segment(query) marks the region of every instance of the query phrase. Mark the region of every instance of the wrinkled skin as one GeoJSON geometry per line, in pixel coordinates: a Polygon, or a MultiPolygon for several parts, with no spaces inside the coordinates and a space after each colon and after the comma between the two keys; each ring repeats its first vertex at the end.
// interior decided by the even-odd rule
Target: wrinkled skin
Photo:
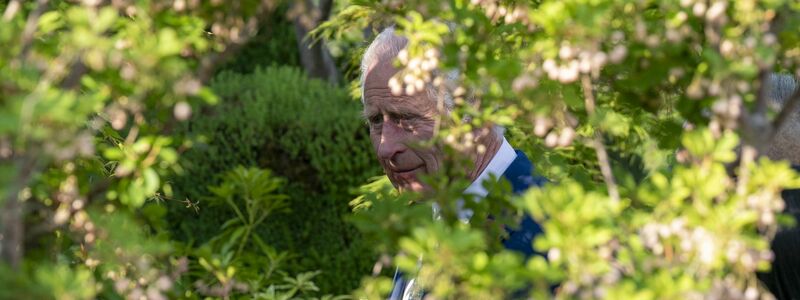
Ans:
{"type": "MultiPolygon", "coordinates": [[[[796,107],[791,116],[793,117],[788,118],[777,131],[765,148],[765,153],[770,159],[777,160],[786,160],[795,165],[800,164],[800,116],[799,118],[800,111],[796,107]]],[[[796,78],[791,75],[776,73],[768,76],[767,87],[769,104],[775,111],[779,111],[783,109],[790,97],[794,94],[798,87],[796,78]]]]}
{"type": "Polygon", "coordinates": [[[379,62],[366,73],[364,84],[364,115],[369,123],[370,137],[379,161],[389,179],[400,192],[409,191],[422,192],[427,188],[420,180],[420,175],[434,173],[440,169],[442,160],[441,151],[432,147],[425,148],[413,146],[418,142],[428,140],[433,137],[436,119],[439,114],[434,101],[428,98],[427,93],[418,93],[412,96],[404,95],[397,96],[392,94],[388,85],[388,81],[398,70],[385,60],[379,62]]]}

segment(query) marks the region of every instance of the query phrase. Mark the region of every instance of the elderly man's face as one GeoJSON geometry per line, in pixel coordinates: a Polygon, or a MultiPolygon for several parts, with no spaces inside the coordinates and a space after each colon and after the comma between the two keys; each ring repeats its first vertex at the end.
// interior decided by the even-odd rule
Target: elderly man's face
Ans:
{"type": "Polygon", "coordinates": [[[398,71],[389,62],[381,61],[366,74],[364,84],[364,114],[368,120],[371,140],[379,160],[384,170],[395,187],[402,192],[408,190],[419,192],[425,190],[425,185],[420,181],[419,176],[424,173],[433,173],[439,169],[441,160],[440,150],[430,148],[426,149],[415,147],[416,142],[432,139],[433,135],[435,120],[438,114],[435,104],[425,93],[418,93],[413,96],[402,95],[397,97],[391,93],[387,82],[398,71]]]}

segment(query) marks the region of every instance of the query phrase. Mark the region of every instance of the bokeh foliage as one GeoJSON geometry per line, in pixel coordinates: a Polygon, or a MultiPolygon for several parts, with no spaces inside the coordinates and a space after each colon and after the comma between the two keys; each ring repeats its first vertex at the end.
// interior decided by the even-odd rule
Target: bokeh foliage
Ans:
{"type": "Polygon", "coordinates": [[[0,162],[0,237],[0,298],[79,299],[247,297],[265,299],[315,298],[338,299],[332,293],[349,290],[370,262],[357,232],[342,222],[350,196],[346,188],[375,173],[367,158],[342,160],[366,154],[356,109],[340,89],[318,82],[307,82],[300,71],[288,69],[261,70],[246,88],[257,90],[265,76],[280,76],[295,88],[275,85],[262,98],[245,100],[246,91],[227,90],[231,105],[219,109],[224,111],[247,102],[265,104],[244,122],[229,125],[240,126],[244,135],[226,150],[232,157],[209,161],[216,169],[206,166],[204,174],[186,174],[195,171],[204,149],[227,146],[220,140],[200,139],[228,133],[208,126],[223,124],[225,117],[210,117],[219,98],[208,84],[223,64],[240,71],[253,71],[258,64],[297,64],[297,43],[285,14],[289,2],[260,0],[226,1],[48,1],[0,1],[0,44],[0,162]],[[326,127],[310,116],[299,118],[297,112],[308,111],[304,106],[288,106],[276,115],[275,99],[313,103],[311,97],[322,99],[329,111],[315,113],[337,117],[337,127],[326,127]],[[314,172],[342,172],[339,167],[354,177],[336,176],[338,185],[324,185],[314,172]],[[192,117],[209,117],[202,134],[187,128],[200,122],[184,122],[192,117]],[[177,224],[194,222],[197,236],[185,237],[177,224]],[[232,59],[231,54],[250,39],[256,41],[232,59]],[[318,134],[318,143],[304,144],[305,134],[318,134]],[[338,159],[320,155],[327,151],[346,152],[338,159]],[[299,166],[297,174],[292,172],[286,155],[299,166]],[[230,221],[239,207],[248,215],[230,221]],[[181,179],[200,175],[203,180],[187,183],[181,179]],[[299,214],[291,215],[278,208],[292,208],[299,214]],[[334,130],[349,131],[349,136],[337,136],[334,130]],[[286,177],[299,181],[286,184],[286,177]]]}
{"type": "Polygon", "coordinates": [[[296,69],[264,65],[298,65],[289,17],[282,17],[292,2],[261,0],[215,1],[0,1],[0,230],[0,298],[182,298],[337,299],[364,279],[354,296],[379,299],[387,292],[395,265],[418,280],[431,297],[443,299],[494,298],[517,296],[572,298],[770,298],[754,274],[769,267],[769,242],[778,227],[781,189],[800,185],[787,163],[756,158],[784,115],[765,106],[763,83],[772,72],[796,73],[799,58],[798,4],[791,1],[617,1],[613,0],[503,1],[487,0],[337,1],[337,15],[316,32],[334,45],[345,70],[355,70],[361,48],[376,31],[392,23],[411,43],[397,64],[404,68],[392,90],[417,93],[445,71],[459,70],[458,82],[448,86],[457,108],[435,141],[452,153],[469,149],[471,129],[489,123],[506,125],[511,143],[528,153],[540,173],[550,180],[546,187],[515,196],[501,191],[482,202],[467,202],[476,214],[469,224],[456,218],[456,201],[467,182],[452,176],[430,176],[437,191],[427,202],[418,195],[393,193],[385,178],[373,181],[353,203],[359,213],[349,218],[350,190],[377,173],[357,104],[342,88],[307,79],[296,69]],[[524,213],[533,215],[546,229],[534,246],[547,256],[524,260],[499,246],[501,231],[484,217],[492,214],[499,223],[511,224],[524,213]],[[432,201],[442,209],[442,219],[430,218],[432,201]],[[249,40],[251,44],[232,57],[230,52],[249,40]]]}
{"type": "MultiPolygon", "coordinates": [[[[452,94],[457,108],[444,121],[455,125],[441,131],[437,140],[451,149],[469,151],[473,127],[496,123],[510,127],[508,136],[514,146],[526,150],[540,173],[550,180],[547,186],[510,199],[516,216],[528,213],[543,225],[545,234],[535,240],[534,247],[545,255],[531,258],[526,264],[506,264],[509,253],[477,244],[479,237],[492,242],[492,233],[474,217],[469,224],[447,217],[447,208],[462,196],[441,186],[415,206],[435,204],[445,209],[442,220],[435,221],[382,208],[397,201],[376,187],[357,204],[365,209],[358,226],[390,235],[380,240],[387,267],[397,266],[438,299],[457,299],[475,297],[500,298],[528,293],[535,298],[738,299],[770,298],[769,294],[756,278],[756,270],[768,270],[772,255],[768,248],[784,206],[779,190],[800,184],[788,164],[759,158],[782,119],[778,111],[771,111],[765,83],[772,72],[798,73],[798,4],[791,1],[495,1],[420,1],[352,1],[315,32],[321,38],[338,39],[350,32],[371,28],[375,34],[390,24],[409,41],[395,62],[401,69],[389,86],[394,94],[424,93],[426,87],[445,89],[452,94]],[[454,70],[460,75],[454,84],[440,75],[454,70]],[[480,276],[501,267],[507,276],[480,276]],[[415,224],[408,229],[384,220],[415,224]],[[529,289],[519,292],[518,280],[525,282],[529,289]]],[[[357,295],[373,299],[388,291],[387,277],[368,276],[357,295]]],[[[447,170],[430,181],[436,183],[449,180],[447,170]]],[[[794,93],[787,102],[800,101],[800,94],[794,93]]]]}

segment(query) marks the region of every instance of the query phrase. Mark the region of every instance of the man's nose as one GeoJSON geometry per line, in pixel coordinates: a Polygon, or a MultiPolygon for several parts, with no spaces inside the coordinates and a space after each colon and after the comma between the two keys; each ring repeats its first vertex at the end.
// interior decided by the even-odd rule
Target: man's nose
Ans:
{"type": "Polygon", "coordinates": [[[406,141],[406,132],[397,124],[391,120],[385,120],[382,124],[381,137],[377,152],[379,158],[385,160],[390,160],[397,154],[401,153],[407,150],[406,141]]]}

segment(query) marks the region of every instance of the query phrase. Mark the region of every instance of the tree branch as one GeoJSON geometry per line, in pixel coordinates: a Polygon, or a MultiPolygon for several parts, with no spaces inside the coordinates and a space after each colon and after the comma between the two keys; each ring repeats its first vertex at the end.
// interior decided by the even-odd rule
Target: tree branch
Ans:
{"type": "MultiPolygon", "coordinates": [[[[598,128],[595,132],[592,142],[595,149],[603,178],[608,190],[609,195],[614,202],[618,203],[620,200],[618,189],[611,169],[607,152],[604,146],[603,139],[600,131],[598,128]]],[[[595,102],[591,80],[588,75],[583,75],[581,78],[582,88],[584,93],[586,110],[590,118],[595,114],[595,102]]]]}
{"type": "Polygon", "coordinates": [[[765,116],[767,111],[768,102],[769,96],[769,92],[767,88],[769,80],[770,71],[766,69],[762,69],[759,73],[759,84],[758,99],[757,97],[754,113],[758,115],[765,116]]]}
{"type": "Polygon", "coordinates": [[[80,86],[82,76],[88,72],[88,69],[85,64],[83,64],[82,60],[78,57],[72,65],[72,67],[69,72],[60,85],[62,89],[69,90],[75,89],[80,86]]]}
{"type": "Polygon", "coordinates": [[[332,0],[323,0],[319,1],[319,5],[315,5],[313,1],[306,0],[302,1],[296,1],[292,9],[293,21],[301,63],[308,77],[324,79],[333,83],[338,83],[341,79],[335,61],[327,49],[321,42],[315,42],[307,37],[310,32],[329,17],[332,6],[332,0]]]}
{"type": "Polygon", "coordinates": [[[32,46],[33,39],[36,29],[38,25],[39,19],[46,10],[49,4],[49,0],[38,0],[36,8],[30,14],[27,19],[25,27],[23,31],[20,43],[21,43],[21,50],[17,58],[19,62],[26,60],[32,46]]]}
{"type": "Polygon", "coordinates": [[[21,6],[21,4],[19,0],[12,0],[8,5],[5,10],[3,14],[3,21],[7,22],[14,18],[21,6]]]}
{"type": "Polygon", "coordinates": [[[736,191],[737,195],[744,196],[746,192],[747,185],[749,181],[749,172],[746,170],[753,161],[757,154],[757,150],[751,145],[744,144],[742,148],[742,152],[739,167],[739,172],[737,182],[736,191]]]}
{"type": "Polygon", "coordinates": [[[0,216],[0,234],[2,234],[2,239],[0,239],[0,257],[9,265],[14,269],[18,269],[24,255],[24,238],[25,236],[23,203],[18,200],[19,191],[28,185],[34,174],[37,173],[39,162],[35,155],[30,155],[23,157],[17,157],[17,176],[3,197],[5,198],[0,216]]]}

